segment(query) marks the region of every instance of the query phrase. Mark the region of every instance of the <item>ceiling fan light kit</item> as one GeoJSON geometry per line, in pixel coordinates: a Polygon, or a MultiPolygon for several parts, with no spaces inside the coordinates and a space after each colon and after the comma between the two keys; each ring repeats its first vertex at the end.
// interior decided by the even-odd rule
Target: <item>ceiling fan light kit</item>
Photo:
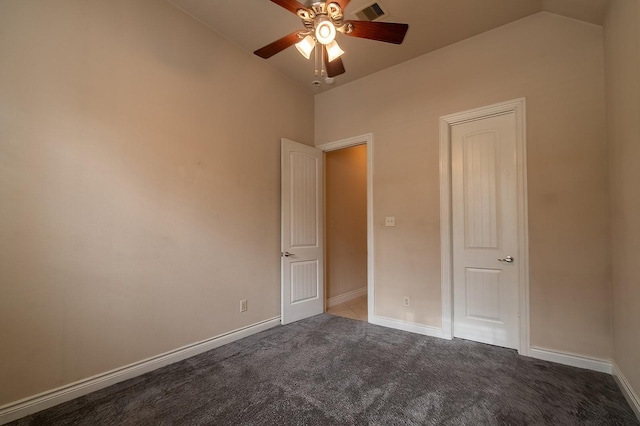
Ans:
{"type": "MultiPolygon", "coordinates": [[[[304,28],[286,36],[255,51],[256,56],[267,59],[294,44],[303,57],[310,59],[312,53],[316,49],[316,77],[321,76],[326,72],[328,85],[333,83],[333,78],[345,72],[345,68],[340,57],[345,53],[340,47],[335,39],[338,32],[351,37],[362,38],[396,44],[401,44],[409,27],[405,24],[351,20],[343,21],[343,10],[351,0],[316,1],[309,8],[295,0],[270,0],[280,6],[297,15],[302,21],[304,28]],[[319,56],[320,67],[317,66],[319,56]]],[[[319,80],[314,80],[314,86],[318,87],[319,80]]]]}

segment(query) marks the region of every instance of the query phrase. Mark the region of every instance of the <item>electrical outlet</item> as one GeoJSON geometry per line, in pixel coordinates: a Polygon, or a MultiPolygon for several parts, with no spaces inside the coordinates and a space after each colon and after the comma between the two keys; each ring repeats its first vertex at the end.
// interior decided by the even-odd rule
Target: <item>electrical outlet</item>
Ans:
{"type": "Polygon", "coordinates": [[[409,307],[410,305],[410,298],[406,296],[405,295],[403,303],[404,307],[409,307]]]}
{"type": "Polygon", "coordinates": [[[395,225],[395,217],[385,217],[385,226],[388,227],[394,227],[395,225]]]}
{"type": "Polygon", "coordinates": [[[244,312],[247,311],[247,300],[245,299],[240,301],[240,312],[244,312]]]}

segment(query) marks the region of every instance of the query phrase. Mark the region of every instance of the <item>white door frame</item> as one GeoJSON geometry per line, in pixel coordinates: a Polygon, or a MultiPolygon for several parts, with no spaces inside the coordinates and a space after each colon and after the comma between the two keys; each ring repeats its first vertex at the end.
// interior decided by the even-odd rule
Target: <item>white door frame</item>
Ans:
{"type": "MultiPolygon", "coordinates": [[[[367,298],[368,318],[371,319],[374,315],[374,245],[373,222],[373,133],[365,134],[333,142],[322,144],[315,147],[325,152],[328,152],[363,144],[367,146],[367,298]]],[[[326,281],[325,283],[325,295],[326,293],[326,281]]]]}
{"type": "Polygon", "coordinates": [[[526,98],[519,98],[513,100],[440,117],[440,205],[442,304],[442,322],[443,338],[453,339],[453,296],[452,269],[453,265],[452,250],[453,246],[452,237],[452,209],[451,200],[452,196],[451,173],[451,126],[466,122],[514,112],[516,121],[516,149],[518,208],[518,226],[519,254],[521,262],[519,281],[520,286],[519,291],[519,354],[528,356],[530,348],[529,315],[529,282],[528,227],[526,155],[526,98]]]}

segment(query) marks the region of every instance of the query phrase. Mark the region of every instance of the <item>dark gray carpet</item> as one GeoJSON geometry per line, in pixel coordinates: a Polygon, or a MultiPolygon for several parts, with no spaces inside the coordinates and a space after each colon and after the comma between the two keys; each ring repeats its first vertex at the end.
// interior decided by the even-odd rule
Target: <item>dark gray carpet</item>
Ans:
{"type": "Polygon", "coordinates": [[[515,351],[462,340],[447,341],[389,329],[325,314],[282,327],[278,327],[63,404],[13,423],[19,425],[332,425],[358,424],[387,425],[640,425],[611,376],[518,356],[515,351]]]}

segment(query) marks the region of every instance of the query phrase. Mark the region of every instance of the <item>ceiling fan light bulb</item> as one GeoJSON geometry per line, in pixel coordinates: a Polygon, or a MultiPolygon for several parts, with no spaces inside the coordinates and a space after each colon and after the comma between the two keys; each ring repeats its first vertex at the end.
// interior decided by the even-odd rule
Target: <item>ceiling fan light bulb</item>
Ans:
{"type": "Polygon", "coordinates": [[[326,46],[327,52],[327,58],[329,62],[331,62],[336,59],[343,55],[345,53],[340,47],[336,41],[334,40],[326,46]]]}
{"type": "Polygon", "coordinates": [[[326,20],[319,23],[316,28],[315,35],[318,42],[322,44],[327,45],[333,41],[334,41],[336,34],[336,29],[332,22],[328,20],[326,20]]]}
{"type": "Polygon", "coordinates": [[[307,36],[299,42],[295,44],[296,48],[300,53],[302,55],[307,59],[309,59],[312,52],[315,46],[315,42],[311,36],[307,36]]]}

